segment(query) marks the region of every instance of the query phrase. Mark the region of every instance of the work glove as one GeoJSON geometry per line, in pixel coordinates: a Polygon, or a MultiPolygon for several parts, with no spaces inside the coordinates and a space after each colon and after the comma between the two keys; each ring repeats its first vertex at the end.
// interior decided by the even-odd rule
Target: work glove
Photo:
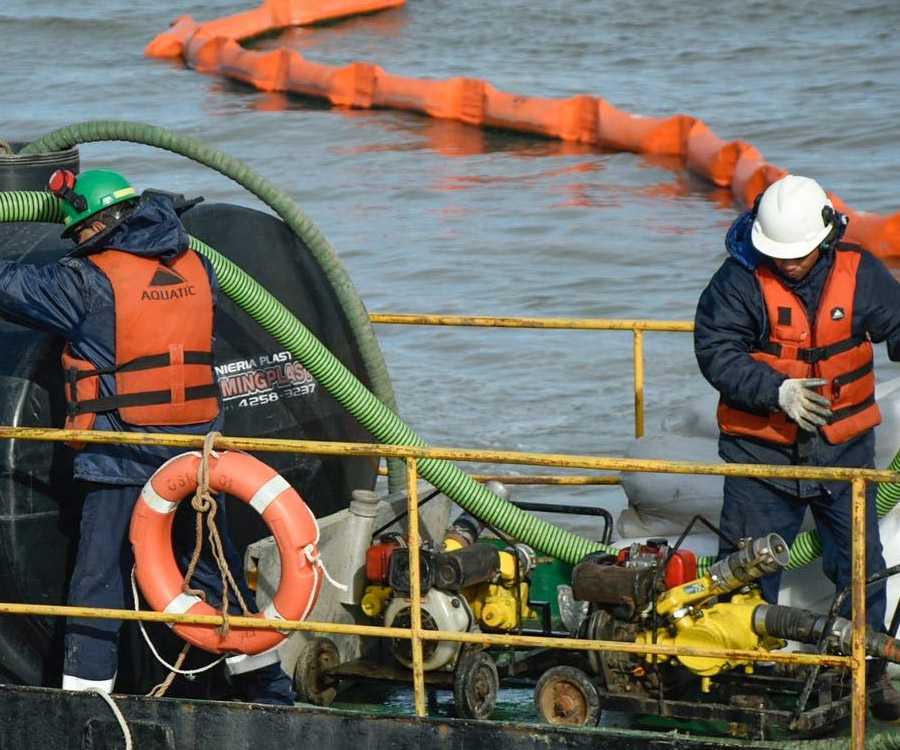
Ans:
{"type": "Polygon", "coordinates": [[[827,380],[816,378],[798,378],[785,380],[778,389],[778,402],[783,411],[796,422],[804,431],[815,432],[819,426],[826,424],[827,419],[832,413],[829,400],[812,389],[826,384],[827,380]]]}

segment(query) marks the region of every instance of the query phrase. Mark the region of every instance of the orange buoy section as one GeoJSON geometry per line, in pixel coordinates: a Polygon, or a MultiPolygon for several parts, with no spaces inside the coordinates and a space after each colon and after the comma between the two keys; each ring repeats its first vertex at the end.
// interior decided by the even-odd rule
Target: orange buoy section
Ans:
{"type": "Polygon", "coordinates": [[[402,6],[407,0],[267,0],[258,8],[201,24],[186,15],[173,21],[169,30],[157,36],[145,49],[146,56],[158,58],[184,56],[185,42],[198,36],[206,40],[213,40],[217,38],[243,40],[291,26],[311,25],[402,6]]]}
{"type": "MultiPolygon", "coordinates": [[[[209,487],[216,492],[226,492],[253,507],[272,531],[279,551],[281,574],[279,586],[271,604],[255,616],[261,619],[304,620],[315,603],[321,585],[322,571],[317,552],[318,528],[315,518],[298,494],[275,470],[248,454],[237,452],[211,454],[209,461],[209,487]]],[[[172,546],[172,524],[179,502],[197,490],[201,455],[193,452],[177,456],[160,467],[143,488],[132,515],[130,537],[136,559],[135,574],[140,589],[154,611],[215,615],[219,612],[194,594],[185,593],[183,575],[178,568],[172,546]]],[[[281,631],[231,627],[223,636],[215,626],[175,624],[174,631],[191,644],[214,653],[233,653],[256,654],[277,646],[287,635],[281,631]]]]}
{"type": "MultiPolygon", "coordinates": [[[[720,186],[729,188],[736,201],[745,206],[751,206],[757,194],[788,171],[767,163],[753,145],[743,141],[724,141],[699,119],[682,113],[667,117],[645,117],[621,110],[599,97],[580,95],[565,99],[540,98],[499,91],[485,80],[466,78],[428,80],[394,75],[371,63],[355,62],[343,67],[312,62],[296,51],[285,48],[266,53],[244,49],[239,41],[286,26],[308,24],[399,6],[406,0],[269,0],[257,9],[200,25],[185,15],[149,44],[145,53],[152,57],[181,57],[191,68],[243,81],[263,91],[293,93],[325,99],[337,107],[401,109],[478,126],[509,129],[598,147],[640,153],[683,156],[687,169],[720,186]]],[[[859,243],[877,255],[900,255],[900,213],[884,215],[855,211],[832,194],[834,205],[851,219],[845,239],[859,243]]]]}

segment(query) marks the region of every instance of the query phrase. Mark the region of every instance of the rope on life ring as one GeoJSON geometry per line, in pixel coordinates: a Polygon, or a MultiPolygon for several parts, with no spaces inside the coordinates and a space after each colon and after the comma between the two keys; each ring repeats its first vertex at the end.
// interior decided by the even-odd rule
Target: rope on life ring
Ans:
{"type": "MultiPolygon", "coordinates": [[[[272,533],[279,551],[281,570],[280,584],[271,604],[253,616],[259,619],[304,620],[316,602],[323,576],[317,549],[319,533],[315,518],[297,492],[273,469],[249,454],[232,451],[219,454],[210,452],[208,463],[209,489],[228,494],[249,505],[260,514],[272,533]]],[[[203,467],[203,456],[196,451],[174,457],[160,467],[143,487],[131,519],[130,536],[135,558],[135,578],[149,605],[156,611],[196,614],[220,614],[191,590],[186,591],[183,576],[178,567],[172,545],[172,523],[180,501],[195,492],[199,484],[198,474],[203,467]]],[[[216,627],[179,623],[173,628],[180,637],[199,648],[215,653],[256,654],[275,647],[286,637],[287,631],[250,629],[231,627],[224,632],[216,627]]]]}

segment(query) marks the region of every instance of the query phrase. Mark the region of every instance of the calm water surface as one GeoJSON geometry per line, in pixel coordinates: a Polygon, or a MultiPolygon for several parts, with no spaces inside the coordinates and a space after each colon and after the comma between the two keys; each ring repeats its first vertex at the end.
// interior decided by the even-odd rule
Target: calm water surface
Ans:
{"type": "MultiPolygon", "coordinates": [[[[315,102],[261,93],[169,62],[144,59],[144,45],[183,13],[202,21],[252,8],[248,2],[93,0],[89,3],[7,0],[0,9],[0,139],[29,140],[60,126],[93,119],[124,119],[164,126],[203,140],[241,159],[289,192],[330,239],[370,311],[537,316],[690,319],[699,293],[723,257],[722,236],[738,210],[728,194],[685,172],[677,161],[614,153],[426,119],[411,113],[336,110],[315,102]]],[[[253,43],[260,50],[287,44],[315,61],[337,64],[366,59],[396,74],[440,78],[463,75],[486,79],[501,90],[551,97],[587,93],[604,97],[622,109],[653,116],[682,112],[700,117],[723,138],[748,140],[772,163],[815,178],[856,208],[888,213],[900,211],[900,34],[900,3],[884,0],[848,4],[821,0],[725,0],[716,4],[585,0],[565,4],[515,0],[410,1],[404,8],[317,29],[294,29],[253,43]]],[[[618,455],[631,437],[631,336],[626,333],[381,329],[379,333],[404,419],[432,445],[618,455]]],[[[113,167],[127,173],[138,187],[159,187],[257,207],[255,199],[221,176],[176,156],[123,143],[82,145],[82,167],[113,167]]],[[[647,426],[651,432],[667,414],[710,389],[699,375],[685,334],[649,334],[647,338],[647,426]]],[[[599,490],[575,489],[549,495],[543,490],[517,491],[530,499],[596,501],[599,490]]]]}

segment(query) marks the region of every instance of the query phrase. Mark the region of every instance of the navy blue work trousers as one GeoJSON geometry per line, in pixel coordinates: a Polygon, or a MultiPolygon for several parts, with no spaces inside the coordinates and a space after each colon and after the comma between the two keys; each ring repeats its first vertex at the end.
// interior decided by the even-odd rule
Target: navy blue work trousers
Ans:
{"type": "MultiPolygon", "coordinates": [[[[790,544],[794,543],[808,506],[811,511],[822,542],[823,553],[822,558],[823,571],[839,592],[849,586],[851,579],[851,488],[849,482],[828,482],[818,495],[801,498],[757,479],[740,477],[725,477],[723,506],[720,523],[721,532],[735,541],[746,537],[757,538],[773,532],[779,534],[790,544]]],[[[866,509],[866,556],[867,576],[883,571],[885,567],[878,527],[875,499],[877,485],[868,482],[866,509]]],[[[885,632],[886,585],[884,580],[868,586],[866,600],[866,621],[877,632],[885,632]]],[[[777,603],[781,572],[764,575],[760,581],[763,598],[770,603],[777,603]]],[[[844,600],[840,613],[843,617],[850,617],[851,598],[849,594],[844,600]]],[[[719,549],[720,558],[734,551],[734,547],[722,540],[719,549]]]]}
{"type": "MultiPolygon", "coordinates": [[[[125,609],[133,608],[131,573],[134,559],[128,535],[132,511],[140,493],[141,486],[91,483],[83,506],[77,555],[69,589],[68,604],[74,606],[125,609]]],[[[117,672],[117,647],[122,621],[84,618],[69,618],[66,625],[64,667],[65,674],[91,681],[100,681],[112,678],[117,672]]],[[[258,612],[253,596],[244,579],[240,555],[226,532],[225,503],[219,498],[216,519],[229,567],[250,612],[258,612]]],[[[207,601],[215,607],[221,603],[221,576],[217,564],[210,554],[208,541],[205,545],[191,584],[207,592],[207,601]]],[[[188,548],[178,547],[176,555],[185,570],[194,548],[189,543],[188,548]]],[[[193,524],[194,512],[188,507],[182,511],[183,523],[193,524]]],[[[230,611],[240,614],[240,608],[233,599],[230,611]]]]}

